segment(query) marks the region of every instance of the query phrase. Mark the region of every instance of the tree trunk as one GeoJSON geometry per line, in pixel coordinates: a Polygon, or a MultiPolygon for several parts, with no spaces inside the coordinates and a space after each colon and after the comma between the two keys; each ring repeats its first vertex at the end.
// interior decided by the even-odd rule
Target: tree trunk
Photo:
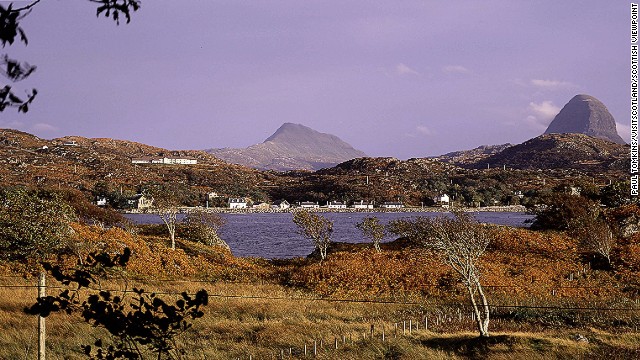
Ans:
{"type": "Polygon", "coordinates": [[[480,337],[488,337],[489,335],[488,329],[489,321],[489,309],[486,297],[479,282],[475,283],[477,284],[468,284],[467,287],[470,298],[471,304],[475,315],[477,327],[480,337]],[[475,285],[480,297],[481,304],[479,305],[476,300],[475,296],[475,292],[473,287],[475,285]]]}
{"type": "Polygon", "coordinates": [[[478,280],[477,284],[477,289],[480,296],[481,303],[482,307],[483,316],[480,328],[480,337],[489,337],[489,330],[488,330],[490,318],[490,311],[487,299],[484,293],[482,286],[478,280]]]}

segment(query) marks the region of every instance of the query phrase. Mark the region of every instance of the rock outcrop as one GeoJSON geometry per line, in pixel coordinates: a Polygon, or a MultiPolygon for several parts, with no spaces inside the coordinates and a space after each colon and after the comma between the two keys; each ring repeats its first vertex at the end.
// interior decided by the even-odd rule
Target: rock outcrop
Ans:
{"type": "Polygon", "coordinates": [[[582,94],[583,95],[577,95],[570,100],[556,116],[545,132],[545,134],[558,133],[576,133],[583,134],[611,141],[620,144],[625,144],[625,141],[618,135],[614,118],[603,103],[594,97],[582,94]]]}

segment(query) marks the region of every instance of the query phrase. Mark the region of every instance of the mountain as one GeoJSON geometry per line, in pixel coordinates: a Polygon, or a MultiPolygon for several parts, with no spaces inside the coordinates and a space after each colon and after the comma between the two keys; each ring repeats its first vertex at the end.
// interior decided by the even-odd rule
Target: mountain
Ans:
{"type": "Polygon", "coordinates": [[[545,132],[545,134],[558,133],[576,133],[583,134],[611,141],[620,144],[625,144],[625,141],[618,135],[614,118],[603,103],[594,97],[582,94],[574,97],[570,100],[556,116],[545,132]]]}
{"type": "Polygon", "coordinates": [[[507,143],[500,145],[483,145],[473,149],[451,152],[434,158],[435,160],[459,166],[465,166],[471,164],[480,162],[487,158],[504,150],[509,147],[513,146],[513,144],[507,143]]]}
{"type": "Polygon", "coordinates": [[[552,133],[539,136],[518,145],[511,146],[496,154],[475,163],[472,167],[479,168],[486,168],[488,163],[491,167],[505,167],[520,169],[573,169],[590,172],[627,171],[629,160],[629,150],[627,146],[582,134],[567,133],[563,134],[552,133]]]}
{"type": "Polygon", "coordinates": [[[225,161],[259,169],[284,171],[291,170],[316,170],[337,165],[338,164],[351,159],[368,156],[361,151],[357,150],[336,136],[329,134],[321,133],[303,125],[290,123],[285,123],[272,135],[263,142],[246,148],[234,149],[230,148],[216,149],[210,149],[206,151],[225,161]]]}

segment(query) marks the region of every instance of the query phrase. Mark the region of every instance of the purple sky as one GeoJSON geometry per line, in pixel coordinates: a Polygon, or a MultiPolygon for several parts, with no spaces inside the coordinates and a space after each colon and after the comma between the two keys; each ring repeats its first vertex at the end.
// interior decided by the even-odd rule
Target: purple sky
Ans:
{"type": "Polygon", "coordinates": [[[576,94],[585,93],[602,100],[616,119],[620,135],[629,142],[629,3],[625,1],[524,1],[502,0],[468,1],[383,1],[281,0],[277,1],[145,0],[130,24],[115,25],[111,20],[95,18],[96,6],[87,1],[43,0],[22,23],[30,42],[28,46],[16,45],[3,49],[13,57],[39,66],[31,78],[15,85],[19,92],[36,86],[40,93],[27,115],[11,110],[0,113],[0,127],[16,128],[46,138],[73,135],[126,139],[171,149],[200,149],[216,147],[243,147],[262,142],[284,122],[301,123],[322,132],[333,133],[370,156],[421,157],[488,144],[519,143],[541,134],[560,108],[576,94]]]}

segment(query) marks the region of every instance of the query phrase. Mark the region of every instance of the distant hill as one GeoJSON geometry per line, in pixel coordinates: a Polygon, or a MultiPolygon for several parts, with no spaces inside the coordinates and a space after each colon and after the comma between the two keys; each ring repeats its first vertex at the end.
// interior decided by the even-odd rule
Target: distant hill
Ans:
{"type": "Polygon", "coordinates": [[[210,149],[206,151],[225,161],[259,169],[284,171],[301,169],[306,170],[314,170],[334,166],[339,163],[352,159],[368,156],[364,153],[356,149],[336,136],[329,134],[321,133],[303,125],[290,123],[285,123],[272,135],[263,142],[246,148],[234,149],[230,148],[216,149],[210,149]]]}
{"type": "Polygon", "coordinates": [[[126,191],[136,191],[140,185],[156,184],[166,182],[178,183],[208,191],[216,191],[222,194],[242,196],[255,191],[258,185],[266,181],[265,175],[253,169],[225,163],[203,151],[172,151],[130,141],[101,138],[88,138],[71,136],[50,140],[42,139],[30,134],[10,129],[0,129],[0,185],[17,185],[71,188],[90,191],[98,184],[103,184],[126,191]],[[158,157],[161,156],[188,156],[197,158],[198,165],[179,165],[133,164],[131,159],[138,157],[158,157]]]}
{"type": "Polygon", "coordinates": [[[625,141],[618,135],[615,120],[603,103],[594,97],[582,94],[574,97],[570,100],[556,116],[545,132],[545,134],[558,133],[576,133],[583,134],[611,141],[620,144],[625,144],[625,141]]]}
{"type": "Polygon", "coordinates": [[[436,160],[460,166],[464,166],[480,162],[489,157],[500,152],[513,145],[509,143],[505,144],[499,145],[483,145],[473,149],[452,152],[433,158],[436,160]]]}
{"type": "Polygon", "coordinates": [[[591,172],[624,171],[628,168],[629,156],[629,147],[609,141],[582,134],[553,134],[546,134],[529,140],[521,144],[509,147],[500,152],[475,163],[471,167],[478,168],[486,168],[488,163],[490,167],[499,167],[506,166],[510,168],[525,169],[573,169],[591,172]]]}

